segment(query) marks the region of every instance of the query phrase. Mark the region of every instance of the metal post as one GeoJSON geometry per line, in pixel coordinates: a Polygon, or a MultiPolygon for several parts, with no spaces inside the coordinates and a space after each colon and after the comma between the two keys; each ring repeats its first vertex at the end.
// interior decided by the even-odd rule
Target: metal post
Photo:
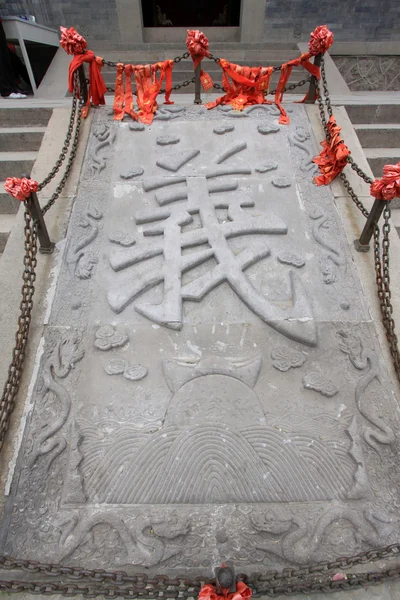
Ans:
{"type": "MultiPolygon", "coordinates": [[[[39,252],[43,254],[49,254],[53,253],[55,245],[50,239],[44,219],[37,195],[35,192],[31,192],[30,197],[25,202],[31,217],[36,227],[38,239],[39,239],[39,252]]],[[[23,175],[23,177],[30,179],[30,175],[23,175]]]]}
{"type": "MultiPolygon", "coordinates": [[[[314,104],[315,102],[316,87],[317,79],[315,76],[312,76],[310,82],[308,94],[305,103],[314,104]]],[[[317,54],[314,59],[314,65],[320,67],[322,59],[323,54],[317,54]]]]}
{"type": "Polygon", "coordinates": [[[366,252],[370,250],[370,241],[374,233],[375,228],[388,202],[376,199],[372,207],[363,230],[359,239],[355,240],[354,243],[356,250],[360,252],[366,252]]]}
{"type": "Polygon", "coordinates": [[[86,80],[86,76],[85,72],[84,65],[81,65],[78,69],[79,78],[80,90],[81,96],[84,104],[88,103],[87,102],[88,96],[88,89],[86,80]]]}
{"type": "Polygon", "coordinates": [[[202,104],[201,95],[201,84],[200,80],[201,68],[201,63],[195,70],[195,95],[194,104],[202,104]]]}

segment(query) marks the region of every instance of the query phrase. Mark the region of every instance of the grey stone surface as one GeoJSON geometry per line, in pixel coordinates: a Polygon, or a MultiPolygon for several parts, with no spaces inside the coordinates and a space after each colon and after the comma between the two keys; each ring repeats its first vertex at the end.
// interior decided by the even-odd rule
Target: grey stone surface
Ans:
{"type": "Polygon", "coordinates": [[[291,125],[268,137],[257,134],[259,122],[277,126],[278,115],[258,109],[235,121],[235,131],[220,137],[212,132],[221,113],[190,108],[171,121],[156,121],[138,136],[129,131],[129,124],[111,122],[106,109],[97,111],[71,221],[34,392],[34,404],[24,436],[3,528],[2,550],[20,556],[99,567],[149,568],[149,572],[211,574],[212,567],[231,558],[240,571],[305,564],[393,542],[399,538],[398,426],[395,400],[387,373],[381,363],[378,342],[329,189],[314,187],[306,158],[318,151],[303,105],[295,105],[291,114],[291,125]],[[175,159],[176,148],[156,144],[159,135],[180,136],[181,163],[175,159]],[[119,174],[128,170],[133,162],[144,164],[145,175],[122,183],[119,174]],[[270,174],[254,172],[260,161],[279,164],[270,174]],[[291,187],[275,188],[271,180],[286,177],[291,187]]]}
{"type": "Polygon", "coordinates": [[[398,75],[400,67],[400,56],[335,56],[334,60],[339,70],[349,87],[353,91],[396,91],[400,90],[400,83],[398,75]]]}

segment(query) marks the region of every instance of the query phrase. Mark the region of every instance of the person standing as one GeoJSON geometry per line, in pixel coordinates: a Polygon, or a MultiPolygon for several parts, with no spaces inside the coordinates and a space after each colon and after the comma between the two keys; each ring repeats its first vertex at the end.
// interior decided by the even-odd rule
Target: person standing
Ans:
{"type": "Polygon", "coordinates": [[[1,18],[0,21],[0,93],[2,97],[13,99],[23,99],[28,97],[20,92],[19,92],[17,84],[17,78],[12,64],[11,53],[8,47],[7,41],[1,18]]]}

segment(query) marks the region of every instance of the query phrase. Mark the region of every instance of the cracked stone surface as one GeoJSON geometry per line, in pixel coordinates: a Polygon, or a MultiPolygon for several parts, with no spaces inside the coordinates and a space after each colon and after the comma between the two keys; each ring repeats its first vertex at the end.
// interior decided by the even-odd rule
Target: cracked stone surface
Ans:
{"type": "Polygon", "coordinates": [[[16,467],[2,532],[1,552],[51,562],[159,573],[211,576],[213,566],[232,559],[239,573],[303,565],[395,542],[400,538],[398,508],[400,483],[396,454],[399,436],[396,405],[385,368],[381,365],[378,341],[329,189],[314,187],[306,158],[319,153],[303,106],[294,104],[290,125],[273,135],[258,135],[259,127],[277,129],[279,115],[265,109],[249,110],[227,135],[215,135],[221,111],[179,110],[171,120],[159,119],[140,132],[140,145],[128,122],[114,123],[105,108],[96,111],[62,262],[27,422],[16,467]],[[133,180],[121,181],[120,173],[128,173],[134,163],[145,170],[133,180]],[[180,138],[179,147],[156,144],[161,135],[180,138]],[[259,164],[278,166],[259,174],[259,164]]]}

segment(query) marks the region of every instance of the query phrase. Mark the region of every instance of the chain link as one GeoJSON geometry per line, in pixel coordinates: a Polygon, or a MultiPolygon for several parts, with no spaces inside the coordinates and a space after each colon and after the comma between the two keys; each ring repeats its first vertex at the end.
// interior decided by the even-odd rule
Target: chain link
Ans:
{"type": "Polygon", "coordinates": [[[24,228],[25,240],[24,244],[25,252],[23,261],[24,269],[22,276],[23,281],[22,290],[22,299],[20,303],[20,314],[18,318],[18,329],[15,336],[16,343],[12,355],[12,360],[8,372],[8,376],[4,386],[3,393],[0,402],[0,451],[3,446],[6,433],[9,427],[10,418],[15,406],[15,399],[19,388],[25,356],[25,352],[31,320],[31,316],[33,305],[33,297],[35,289],[34,283],[36,278],[37,252],[37,233],[26,204],[24,216],[25,224],[24,228]]]}
{"type": "MultiPolygon", "coordinates": [[[[311,80],[311,76],[307,78],[299,81],[288,86],[283,88],[282,93],[296,89],[297,87],[301,87],[310,82],[311,80]]],[[[276,91],[276,89],[272,90],[266,90],[264,94],[265,96],[270,95],[275,95],[276,91]]],[[[222,85],[217,83],[214,83],[213,87],[218,90],[222,90],[223,91],[224,89],[222,85]]]]}

